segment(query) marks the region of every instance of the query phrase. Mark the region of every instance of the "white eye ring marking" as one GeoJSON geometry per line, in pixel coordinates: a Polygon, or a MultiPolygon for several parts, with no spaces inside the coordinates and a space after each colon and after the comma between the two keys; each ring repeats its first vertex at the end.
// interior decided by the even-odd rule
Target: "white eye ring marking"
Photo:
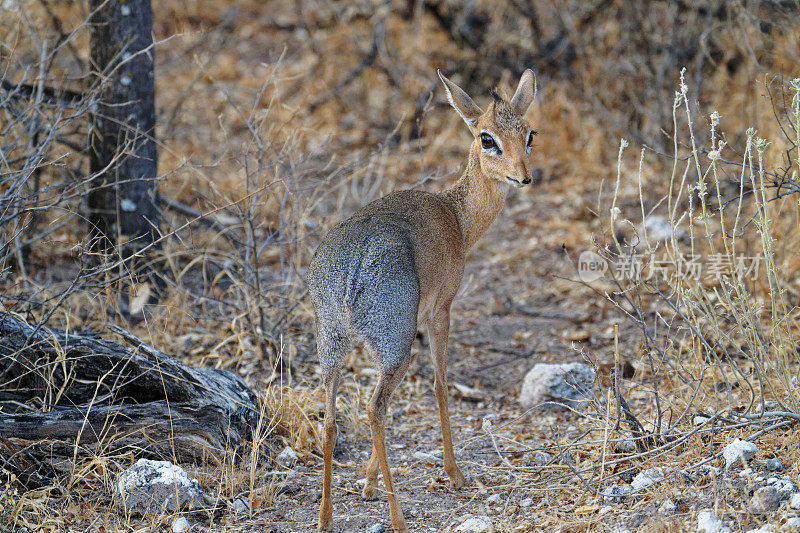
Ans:
{"type": "Polygon", "coordinates": [[[481,147],[483,151],[487,153],[495,156],[499,156],[503,154],[503,149],[501,141],[492,133],[487,130],[482,130],[479,136],[479,138],[485,135],[491,138],[495,145],[488,148],[483,147],[483,145],[481,142],[481,147]]]}

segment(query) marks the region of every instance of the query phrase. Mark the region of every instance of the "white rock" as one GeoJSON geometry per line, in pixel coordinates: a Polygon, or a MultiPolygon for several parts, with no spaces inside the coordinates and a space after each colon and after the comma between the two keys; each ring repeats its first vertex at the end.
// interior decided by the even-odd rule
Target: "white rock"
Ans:
{"type": "Polygon", "coordinates": [[[793,494],[790,500],[790,507],[793,509],[800,509],[800,493],[793,494]]]}
{"type": "Polygon", "coordinates": [[[455,529],[456,532],[471,533],[492,533],[494,530],[491,520],[485,516],[474,516],[469,514],[464,516],[465,520],[455,529]]]}
{"type": "Polygon", "coordinates": [[[117,485],[117,491],[119,498],[119,504],[128,512],[142,514],[148,514],[156,516],[162,513],[170,513],[185,508],[203,504],[203,494],[198,482],[194,479],[190,478],[182,468],[169,462],[141,459],[131,467],[119,475],[117,485]]]}
{"type": "Polygon", "coordinates": [[[235,499],[233,503],[234,510],[236,514],[241,515],[245,515],[249,514],[251,510],[251,506],[248,499],[244,497],[240,496],[235,499]]]}
{"type": "Polygon", "coordinates": [[[532,462],[539,466],[544,466],[548,464],[552,461],[552,457],[549,453],[542,451],[535,451],[533,457],[532,462]]]}
{"type": "Polygon", "coordinates": [[[750,502],[750,509],[753,514],[765,514],[777,510],[780,506],[782,499],[781,495],[775,487],[771,486],[766,486],[756,490],[753,495],[750,502]]]}
{"type": "Polygon", "coordinates": [[[788,518],[781,528],[781,531],[800,531],[800,518],[796,517],[788,518]]]}
{"type": "Polygon", "coordinates": [[[633,479],[631,485],[634,491],[639,491],[644,490],[661,481],[665,477],[659,468],[652,468],[638,473],[633,479]]]}
{"type": "Polygon", "coordinates": [[[611,512],[614,510],[613,506],[609,505],[607,505],[599,510],[599,515],[602,516],[611,512]]]}
{"type": "Polygon", "coordinates": [[[666,515],[673,514],[677,509],[676,504],[672,500],[668,499],[663,502],[659,508],[659,513],[666,515]]]}
{"type": "Polygon", "coordinates": [[[757,529],[748,530],[747,533],[774,533],[774,527],[768,524],[763,526],[762,526],[757,529]]]}
{"type": "Polygon", "coordinates": [[[502,497],[498,494],[494,494],[494,495],[489,496],[486,501],[490,504],[494,504],[499,503],[502,501],[502,497]]]}
{"type": "Polygon", "coordinates": [[[698,531],[704,533],[731,533],[731,529],[724,524],[712,511],[706,510],[698,512],[698,531]]]}
{"type": "Polygon", "coordinates": [[[528,508],[533,506],[533,499],[531,498],[525,498],[519,502],[520,507],[524,508],[528,508]]]}
{"type": "Polygon", "coordinates": [[[286,446],[280,453],[276,458],[276,462],[282,466],[287,468],[291,468],[295,466],[298,460],[298,457],[296,453],[290,446],[286,446]]]}
{"type": "Polygon", "coordinates": [[[758,451],[758,449],[756,445],[748,441],[737,439],[727,445],[723,451],[723,455],[726,461],[726,469],[728,469],[739,464],[743,461],[749,461],[755,456],[758,451]]]}
{"type": "Polygon", "coordinates": [[[189,524],[187,518],[181,516],[175,519],[172,525],[171,529],[172,533],[183,533],[187,532],[189,528],[189,524]]]}
{"type": "Polygon", "coordinates": [[[782,500],[788,499],[797,491],[797,487],[790,480],[784,479],[778,479],[771,484],[777,490],[780,495],[782,500]]]}
{"type": "Polygon", "coordinates": [[[707,422],[711,417],[705,415],[699,414],[701,415],[696,415],[693,420],[693,422],[695,426],[699,426],[707,423],[707,422]]]}
{"type": "Polygon", "coordinates": [[[518,400],[521,405],[528,408],[534,407],[546,402],[556,402],[548,404],[549,407],[559,407],[554,404],[564,404],[570,407],[581,409],[585,407],[592,396],[594,386],[595,372],[591,367],[585,364],[577,363],[551,364],[541,363],[534,365],[525,377],[521,392],[518,400]]]}
{"type": "Polygon", "coordinates": [[[609,488],[605,491],[602,494],[604,501],[613,502],[619,502],[623,500],[630,495],[633,491],[632,486],[628,484],[624,484],[615,486],[609,488]]]}
{"type": "Polygon", "coordinates": [[[679,228],[674,229],[668,220],[661,216],[655,215],[651,215],[645,219],[643,224],[639,226],[637,233],[640,241],[636,247],[640,249],[647,247],[648,244],[654,245],[672,238],[673,232],[676,240],[682,239],[685,235],[685,231],[679,228]]]}

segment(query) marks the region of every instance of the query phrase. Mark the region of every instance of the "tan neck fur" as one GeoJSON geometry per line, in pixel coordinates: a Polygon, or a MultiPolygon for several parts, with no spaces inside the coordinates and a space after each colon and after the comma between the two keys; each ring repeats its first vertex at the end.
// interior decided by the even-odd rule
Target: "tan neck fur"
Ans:
{"type": "Polygon", "coordinates": [[[467,251],[481,237],[495,219],[504,204],[507,189],[506,185],[486,176],[480,166],[478,155],[479,148],[476,142],[472,142],[466,170],[460,179],[449,189],[442,192],[442,196],[452,203],[461,228],[467,251]]]}

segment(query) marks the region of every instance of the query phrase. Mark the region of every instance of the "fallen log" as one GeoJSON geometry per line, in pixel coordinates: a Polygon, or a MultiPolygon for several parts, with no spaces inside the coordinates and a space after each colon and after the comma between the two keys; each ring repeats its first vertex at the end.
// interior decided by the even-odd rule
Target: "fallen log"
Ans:
{"type": "Polygon", "coordinates": [[[26,458],[40,460],[42,455],[80,455],[130,451],[140,456],[195,462],[210,458],[220,460],[251,437],[258,411],[256,396],[240,376],[226,370],[188,367],[122,329],[113,327],[132,347],[102,338],[91,332],[70,332],[31,325],[10,314],[0,313],[0,467],[24,463],[26,458]]]}

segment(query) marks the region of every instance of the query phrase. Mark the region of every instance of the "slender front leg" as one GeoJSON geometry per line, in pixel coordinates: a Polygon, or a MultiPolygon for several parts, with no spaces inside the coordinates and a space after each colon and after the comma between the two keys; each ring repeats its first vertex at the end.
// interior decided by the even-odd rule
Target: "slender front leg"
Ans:
{"type": "Polygon", "coordinates": [[[386,489],[390,513],[390,519],[393,531],[401,533],[409,533],[393,487],[392,479],[385,446],[385,428],[386,406],[393,390],[408,365],[406,361],[398,374],[381,374],[375,391],[367,408],[367,412],[370,424],[373,443],[373,457],[377,456],[386,489]]]}
{"type": "Polygon", "coordinates": [[[444,453],[443,458],[444,468],[450,479],[449,487],[456,490],[465,484],[465,478],[455,461],[451,433],[449,414],[447,378],[447,347],[449,335],[450,319],[449,305],[434,313],[429,326],[429,333],[431,349],[431,355],[435,368],[435,374],[434,389],[438,404],[442,431],[444,453]]]}
{"type": "Polygon", "coordinates": [[[339,370],[334,370],[332,375],[328,376],[324,383],[326,395],[326,406],[324,426],[323,445],[324,472],[323,487],[319,514],[318,529],[322,531],[331,531],[333,526],[331,493],[332,473],[332,459],[336,438],[336,425],[335,421],[336,405],[336,395],[339,383],[339,370]]]}

